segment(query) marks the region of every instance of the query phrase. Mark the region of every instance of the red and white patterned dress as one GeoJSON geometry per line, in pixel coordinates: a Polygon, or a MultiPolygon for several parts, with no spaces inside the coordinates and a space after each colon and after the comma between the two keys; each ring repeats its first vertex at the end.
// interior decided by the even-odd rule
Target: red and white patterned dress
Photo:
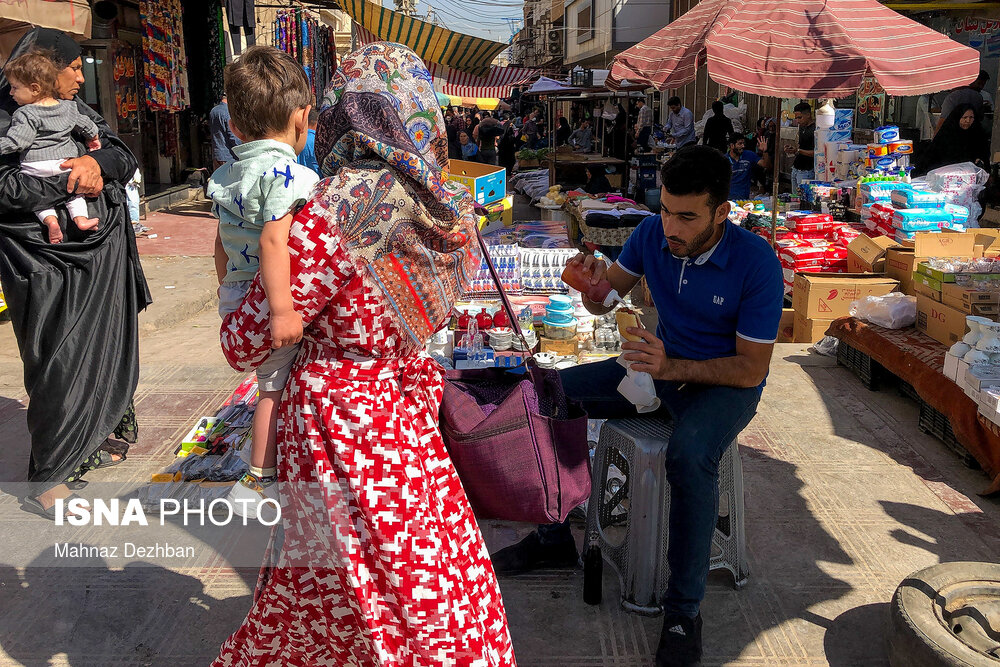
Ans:
{"type": "MultiPolygon", "coordinates": [[[[274,544],[274,565],[265,564],[252,608],[241,626],[224,644],[214,666],[244,665],[366,667],[515,666],[502,600],[486,547],[440,434],[437,420],[443,387],[442,370],[398,326],[384,294],[348,255],[338,228],[313,208],[297,215],[289,240],[293,299],[306,327],[303,347],[289,380],[278,423],[279,477],[283,499],[283,544],[274,544]]],[[[247,371],[263,360],[270,346],[267,305],[258,277],[240,309],[228,317],[222,328],[222,346],[231,364],[247,371]]]]}

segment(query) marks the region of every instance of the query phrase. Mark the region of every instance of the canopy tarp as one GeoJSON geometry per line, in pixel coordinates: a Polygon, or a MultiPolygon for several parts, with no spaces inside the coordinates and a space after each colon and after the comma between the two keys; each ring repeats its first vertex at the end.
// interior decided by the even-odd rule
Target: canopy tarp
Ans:
{"type": "Polygon", "coordinates": [[[0,62],[4,61],[16,43],[24,33],[32,27],[43,27],[61,30],[78,39],[89,39],[91,35],[91,9],[87,0],[17,0],[10,2],[0,1],[0,62]]]}
{"type": "MultiPolygon", "coordinates": [[[[454,98],[483,98],[498,99],[510,97],[514,86],[523,85],[534,79],[538,75],[536,70],[521,68],[490,66],[482,76],[444,65],[424,58],[426,64],[433,78],[436,91],[454,98]]],[[[358,45],[361,46],[381,40],[378,37],[360,25],[355,24],[358,45]]],[[[472,106],[472,104],[454,103],[458,106],[472,106]]]]}
{"type": "Polygon", "coordinates": [[[718,83],[746,92],[785,98],[845,97],[855,94],[864,76],[869,72],[890,95],[910,96],[947,90],[974,81],[980,69],[978,52],[885,7],[876,0],[786,0],[780,3],[758,0],[703,0],[669,25],[614,57],[609,83],[642,81],[662,90],[679,87],[694,80],[699,67],[707,63],[709,76],[718,83]]]}
{"type": "Polygon", "coordinates": [[[492,61],[510,45],[456,32],[386,8],[365,0],[341,0],[343,9],[357,25],[375,36],[375,41],[386,41],[404,44],[410,48],[426,62],[432,62],[481,76],[488,74],[492,61]]]}

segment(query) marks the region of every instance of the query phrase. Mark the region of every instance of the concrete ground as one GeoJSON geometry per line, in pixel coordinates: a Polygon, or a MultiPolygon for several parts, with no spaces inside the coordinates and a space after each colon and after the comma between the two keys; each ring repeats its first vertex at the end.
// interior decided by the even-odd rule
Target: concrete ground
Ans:
{"type": "MultiPolygon", "coordinates": [[[[869,392],[847,371],[797,345],[778,345],[758,415],[739,439],[744,468],[750,579],[744,590],[734,591],[730,575],[713,572],[703,610],[705,621],[705,665],[887,665],[884,641],[889,599],[903,577],[930,564],[954,560],[996,561],[1000,556],[1000,501],[975,495],[988,484],[982,473],[965,468],[939,441],[918,431],[916,404],[890,391],[869,392]]],[[[249,608],[256,570],[216,559],[199,568],[134,567],[93,563],[87,568],[20,567],[0,561],[0,665],[207,665],[249,608]]],[[[141,374],[136,400],[141,432],[126,464],[87,475],[93,482],[140,482],[167,465],[178,442],[199,417],[213,413],[242,377],[229,369],[219,352],[210,245],[215,230],[205,217],[168,214],[148,222],[159,239],[141,240],[144,266],[156,302],[142,317],[141,374]]],[[[519,664],[523,667],[643,667],[651,665],[661,621],[626,613],[618,605],[618,584],[610,567],[605,567],[604,602],[596,608],[582,603],[582,571],[549,571],[500,580],[519,664]]],[[[0,323],[0,520],[8,553],[26,549],[32,535],[49,527],[44,520],[22,512],[11,490],[25,477],[29,450],[24,418],[25,393],[10,323],[0,323]]],[[[491,550],[508,545],[531,527],[485,521],[483,530],[491,550]]]]}

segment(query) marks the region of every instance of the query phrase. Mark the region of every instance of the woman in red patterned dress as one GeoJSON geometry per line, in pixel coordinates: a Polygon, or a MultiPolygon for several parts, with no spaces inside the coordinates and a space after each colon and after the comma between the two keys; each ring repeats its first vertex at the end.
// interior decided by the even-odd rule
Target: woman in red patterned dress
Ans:
{"type": "MultiPolygon", "coordinates": [[[[515,663],[500,592],[482,537],[438,429],[438,412],[444,383],[441,369],[423,350],[426,339],[448,321],[454,300],[479,264],[471,197],[466,190],[443,179],[449,145],[430,77],[421,59],[401,45],[376,42],[346,57],[328,88],[316,141],[316,155],[327,177],[295,218],[289,240],[292,294],[305,325],[303,346],[286,389],[278,429],[282,527],[271,545],[250,612],[240,628],[224,644],[215,666],[246,665],[362,667],[513,667],[515,663]]],[[[247,372],[265,358],[270,348],[267,303],[257,278],[240,309],[226,318],[221,332],[224,352],[233,367],[247,372]]]]}

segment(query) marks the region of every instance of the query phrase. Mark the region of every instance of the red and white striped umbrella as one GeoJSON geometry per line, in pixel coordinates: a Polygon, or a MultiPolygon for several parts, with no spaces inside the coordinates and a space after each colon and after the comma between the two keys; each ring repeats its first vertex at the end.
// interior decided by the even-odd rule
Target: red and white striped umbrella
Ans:
{"type": "Polygon", "coordinates": [[[845,97],[854,94],[868,71],[890,95],[916,95],[949,89],[972,82],[979,73],[979,53],[872,0],[701,0],[696,6],[653,35],[615,57],[609,82],[643,82],[660,89],[676,88],[694,80],[699,66],[707,63],[710,77],[716,82],[746,92],[785,98],[845,97]]]}

